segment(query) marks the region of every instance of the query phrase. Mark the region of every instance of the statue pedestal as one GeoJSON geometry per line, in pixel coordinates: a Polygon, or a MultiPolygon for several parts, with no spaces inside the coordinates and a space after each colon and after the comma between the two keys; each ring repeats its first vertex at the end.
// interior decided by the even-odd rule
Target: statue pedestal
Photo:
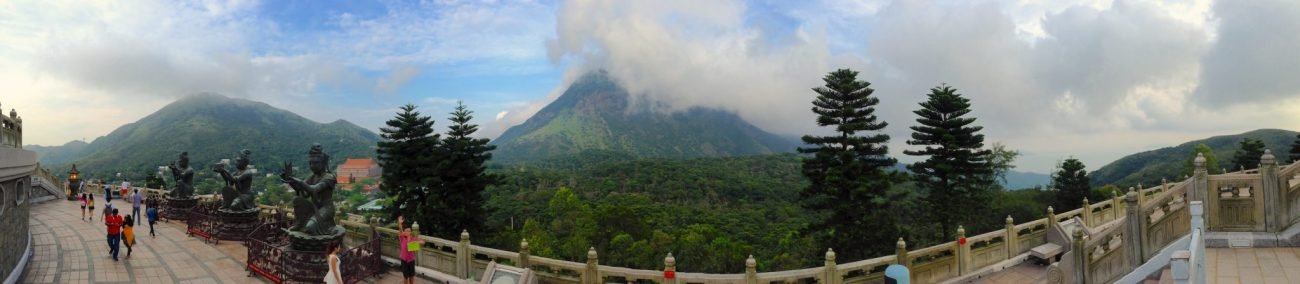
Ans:
{"type": "Polygon", "coordinates": [[[250,233],[261,224],[258,218],[259,208],[249,208],[251,209],[240,211],[233,211],[226,209],[217,209],[217,217],[219,221],[215,234],[218,239],[227,240],[243,241],[248,239],[250,233]]]}
{"type": "Polygon", "coordinates": [[[171,197],[166,197],[165,201],[161,210],[158,212],[161,218],[169,220],[184,220],[188,219],[188,211],[195,207],[200,200],[196,197],[178,199],[171,197]]]}
{"type": "Polygon", "coordinates": [[[342,226],[335,225],[330,234],[324,235],[309,235],[301,232],[293,231],[288,231],[290,249],[300,251],[324,252],[330,244],[335,243],[342,244],[343,238],[346,231],[342,226]]]}

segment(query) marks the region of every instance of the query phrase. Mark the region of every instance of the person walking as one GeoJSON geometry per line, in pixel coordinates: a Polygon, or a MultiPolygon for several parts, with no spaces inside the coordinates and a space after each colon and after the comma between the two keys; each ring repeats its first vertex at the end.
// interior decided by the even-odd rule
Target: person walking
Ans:
{"type": "Polygon", "coordinates": [[[93,221],[93,214],[95,210],[95,204],[93,196],[93,194],[84,194],[87,198],[88,214],[90,217],[90,221],[93,221]]]}
{"type": "Polygon", "coordinates": [[[81,193],[78,198],[80,203],[81,213],[81,218],[84,222],[86,217],[87,202],[86,193],[81,193]]]}
{"type": "Polygon", "coordinates": [[[105,218],[105,224],[107,227],[107,241],[108,239],[110,253],[114,261],[118,261],[119,244],[121,236],[121,229],[123,224],[123,220],[118,214],[117,210],[111,210],[111,215],[105,218]]]}
{"type": "Polygon", "coordinates": [[[131,257],[133,249],[132,249],[135,243],[135,238],[133,221],[134,221],[131,215],[127,215],[124,220],[124,224],[122,228],[122,236],[123,242],[128,251],[126,258],[128,259],[131,257]]]}
{"type": "Polygon", "coordinates": [[[148,202],[148,208],[146,211],[150,231],[149,232],[150,236],[156,238],[156,234],[154,232],[154,226],[158,219],[157,204],[159,203],[151,198],[148,202]]]}
{"type": "Polygon", "coordinates": [[[111,202],[105,202],[105,207],[103,211],[103,220],[107,221],[108,217],[113,214],[114,210],[113,205],[111,202]]]}
{"type": "Polygon", "coordinates": [[[341,244],[336,242],[332,244],[328,250],[328,260],[329,270],[323,279],[324,283],[331,284],[340,284],[345,283],[342,278],[340,266],[342,265],[338,255],[341,248],[341,244]]]}
{"type": "Polygon", "coordinates": [[[139,189],[135,189],[131,196],[132,203],[133,209],[132,215],[134,216],[134,220],[137,220],[135,225],[139,225],[144,221],[140,217],[140,210],[142,203],[142,196],[139,192],[139,189]]]}
{"type": "Polygon", "coordinates": [[[414,284],[415,268],[415,254],[419,249],[419,245],[423,245],[424,241],[415,236],[411,228],[403,226],[404,222],[403,216],[398,216],[399,240],[399,257],[401,261],[400,269],[403,275],[403,283],[410,284],[414,284]]]}
{"type": "Polygon", "coordinates": [[[105,203],[107,203],[111,202],[112,198],[113,185],[111,184],[106,184],[104,185],[105,199],[105,203]]]}

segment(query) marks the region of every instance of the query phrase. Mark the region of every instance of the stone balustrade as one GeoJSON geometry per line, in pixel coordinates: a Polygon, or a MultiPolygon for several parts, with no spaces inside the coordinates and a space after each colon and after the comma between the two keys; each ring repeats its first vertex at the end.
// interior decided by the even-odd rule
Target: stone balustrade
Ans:
{"type": "Polygon", "coordinates": [[[17,115],[16,111],[11,109],[11,113],[7,116],[0,112],[0,147],[22,148],[22,118],[17,115]]]}

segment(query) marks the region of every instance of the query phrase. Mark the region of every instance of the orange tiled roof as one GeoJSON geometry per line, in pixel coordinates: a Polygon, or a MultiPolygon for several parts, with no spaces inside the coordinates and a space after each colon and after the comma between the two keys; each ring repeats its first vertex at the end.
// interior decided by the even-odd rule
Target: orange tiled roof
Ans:
{"type": "Polygon", "coordinates": [[[373,159],[367,158],[362,159],[347,159],[344,163],[339,166],[339,168],[368,168],[376,165],[373,159]]]}

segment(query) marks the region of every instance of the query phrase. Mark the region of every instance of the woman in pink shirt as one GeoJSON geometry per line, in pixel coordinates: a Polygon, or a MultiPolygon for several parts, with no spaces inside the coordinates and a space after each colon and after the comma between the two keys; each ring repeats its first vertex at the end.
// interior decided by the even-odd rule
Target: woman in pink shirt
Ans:
{"type": "Polygon", "coordinates": [[[415,252],[410,250],[409,245],[414,242],[419,245],[423,245],[424,241],[413,234],[411,228],[407,227],[403,227],[404,221],[403,216],[398,216],[399,242],[399,256],[401,260],[401,270],[404,278],[403,283],[413,284],[415,272],[415,252]]]}

